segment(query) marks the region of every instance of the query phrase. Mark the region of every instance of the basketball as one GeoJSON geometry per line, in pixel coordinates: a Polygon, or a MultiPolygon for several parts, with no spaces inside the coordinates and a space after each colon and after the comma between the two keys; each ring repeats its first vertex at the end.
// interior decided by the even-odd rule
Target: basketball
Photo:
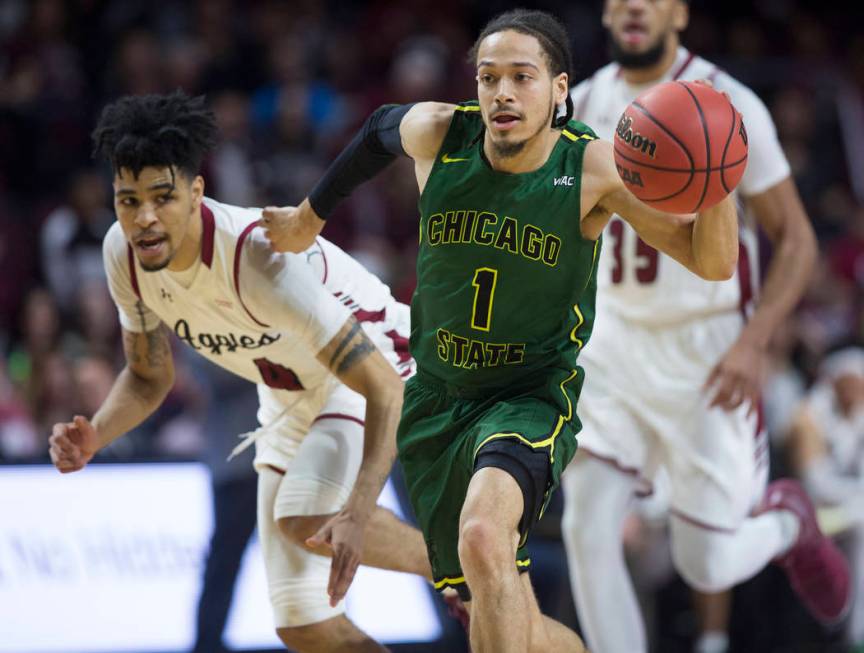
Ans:
{"type": "Polygon", "coordinates": [[[741,115],[723,94],[704,84],[682,81],[671,81],[656,86],[637,97],[625,110],[618,123],[614,137],[614,156],[617,170],[626,187],[641,201],[657,209],[671,213],[692,213],[707,209],[719,202],[737,186],[745,170],[748,155],[747,134],[741,115]]]}

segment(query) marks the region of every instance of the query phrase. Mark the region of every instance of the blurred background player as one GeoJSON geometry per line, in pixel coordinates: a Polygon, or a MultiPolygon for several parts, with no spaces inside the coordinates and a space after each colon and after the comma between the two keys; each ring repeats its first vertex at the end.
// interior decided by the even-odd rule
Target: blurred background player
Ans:
{"type": "Polygon", "coordinates": [[[421,534],[375,504],[395,458],[395,432],[401,405],[402,379],[413,372],[413,362],[406,350],[408,308],[392,300],[388,288],[337,247],[321,239],[300,255],[276,255],[256,228],[261,211],[222,204],[203,196],[204,180],[198,173],[203,155],[211,149],[218,129],[203,100],[177,92],[167,95],[126,96],[106,107],[93,134],[94,151],[112,163],[116,222],[103,242],[104,266],[120,320],[127,364],[91,420],[77,414],[71,422],[54,424],[49,453],[59,472],[80,471],[98,451],[143,421],[159,407],[175,381],[167,324],[184,343],[211,361],[259,387],[258,427],[233,451],[238,454],[254,442],[258,475],[258,524],[277,632],[284,644],[299,653],[340,650],[379,651],[385,650],[346,618],[342,601],[360,562],[430,576],[421,534]]]}
{"type": "Polygon", "coordinates": [[[819,377],[806,396],[792,422],[789,445],[793,467],[815,502],[826,510],[819,511],[826,529],[835,532],[841,545],[849,555],[857,591],[848,626],[848,636],[857,651],[864,650],[864,602],[860,599],[864,575],[864,348],[847,347],[829,354],[821,364],[819,377]]]}
{"type": "MultiPolygon", "coordinates": [[[[816,255],[815,239],[767,110],[754,93],[709,62],[680,47],[679,34],[688,25],[688,3],[683,0],[606,0],[603,17],[614,62],[597,71],[572,91],[576,118],[596,127],[601,137],[611,138],[620,114],[635,97],[658,82],[706,79],[725,92],[743,115],[749,137],[749,163],[738,189],[747,209],[741,220],[739,267],[733,280],[707,284],[641,240],[631,227],[615,217],[606,228],[598,280],[597,325],[592,345],[585,354],[586,382],[581,413],[584,425],[579,452],[565,475],[566,506],[563,527],[576,603],[589,645],[605,653],[646,652],[648,645],[621,544],[622,525],[637,490],[647,491],[661,465],[670,474],[672,555],[678,571],[691,586],[703,593],[697,600],[703,623],[697,651],[718,653],[727,647],[728,590],[789,550],[813,527],[808,513],[797,515],[791,507],[804,499],[793,486],[782,485],[783,502],[753,519],[747,518],[763,497],[768,470],[768,450],[759,407],[769,339],[804,293],[816,255]],[[757,303],[757,243],[755,221],[775,247],[757,303]]],[[[844,599],[830,588],[842,588],[844,569],[824,539],[816,538],[785,566],[798,584],[806,576],[805,602],[824,617],[839,618],[844,599]],[[817,579],[807,569],[813,562],[838,565],[817,579]]]]}

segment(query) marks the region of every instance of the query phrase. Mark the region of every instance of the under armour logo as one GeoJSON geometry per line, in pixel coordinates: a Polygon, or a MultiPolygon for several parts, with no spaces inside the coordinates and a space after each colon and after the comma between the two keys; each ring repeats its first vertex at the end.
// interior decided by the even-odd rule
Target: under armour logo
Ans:
{"type": "Polygon", "coordinates": [[[160,288],[161,292],[161,296],[163,300],[167,300],[168,301],[173,302],[173,298],[171,294],[167,292],[164,288],[160,288]]]}

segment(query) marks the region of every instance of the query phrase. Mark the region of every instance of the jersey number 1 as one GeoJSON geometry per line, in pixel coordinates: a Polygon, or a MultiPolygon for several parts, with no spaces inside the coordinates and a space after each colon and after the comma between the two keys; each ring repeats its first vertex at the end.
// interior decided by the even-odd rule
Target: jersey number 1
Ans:
{"type": "Polygon", "coordinates": [[[471,328],[483,331],[489,331],[491,326],[492,310],[495,290],[497,283],[498,270],[482,267],[475,270],[472,285],[475,289],[471,320],[471,328]]]}

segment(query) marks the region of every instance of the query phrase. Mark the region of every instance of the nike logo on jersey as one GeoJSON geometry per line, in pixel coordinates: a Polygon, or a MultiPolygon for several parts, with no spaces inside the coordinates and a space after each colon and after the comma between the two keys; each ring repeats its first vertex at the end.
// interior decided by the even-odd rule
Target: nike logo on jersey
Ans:
{"type": "Polygon", "coordinates": [[[556,186],[574,186],[574,176],[561,176],[563,177],[554,178],[553,185],[556,186]]]}
{"type": "Polygon", "coordinates": [[[452,158],[446,153],[441,157],[441,162],[445,164],[459,162],[469,161],[469,158],[452,158]]]}

